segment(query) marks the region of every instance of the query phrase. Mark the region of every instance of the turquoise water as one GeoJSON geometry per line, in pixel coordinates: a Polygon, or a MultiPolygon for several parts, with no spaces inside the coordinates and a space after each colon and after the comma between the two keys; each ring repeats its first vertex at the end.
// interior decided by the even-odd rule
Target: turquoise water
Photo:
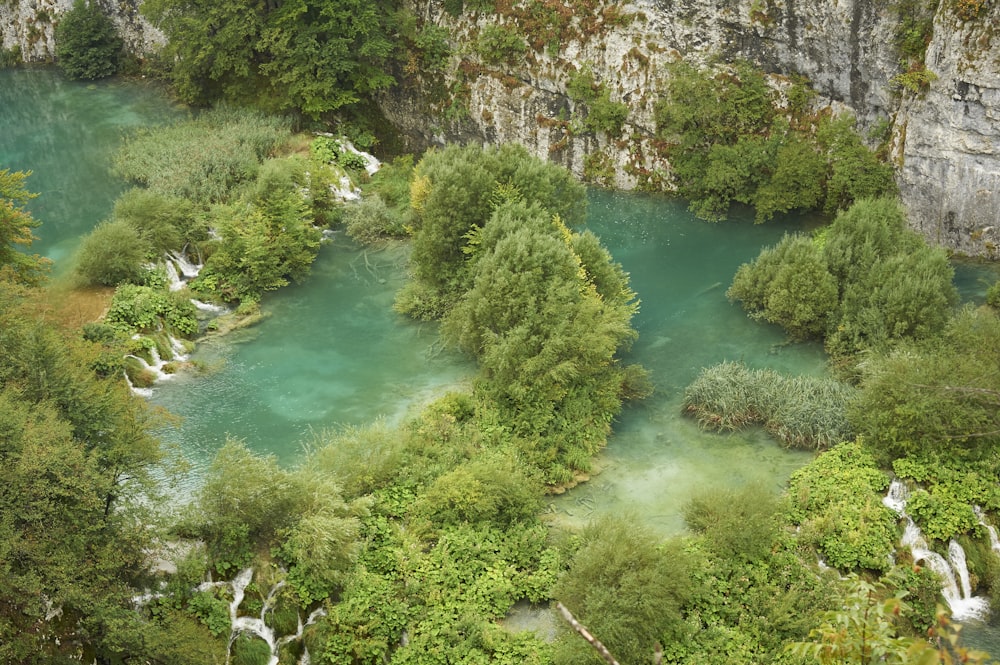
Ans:
{"type": "Polygon", "coordinates": [[[467,359],[439,347],[436,325],[415,323],[392,312],[392,299],[405,280],[406,247],[397,244],[377,251],[361,249],[340,235],[333,243],[323,248],[307,281],[267,295],[262,305],[267,318],[256,326],[202,343],[192,359],[207,366],[207,373],[186,372],[154,387],[152,401],[184,419],[180,425],[164,431],[161,437],[180,446],[197,471],[207,463],[227,436],[237,437],[258,452],[275,454],[282,463],[293,464],[301,454],[303,444],[325,428],[371,423],[379,418],[394,424],[402,421],[409,409],[424,403],[452,387],[460,387],[475,369],[467,359]]]}
{"type": "Polygon", "coordinates": [[[93,83],[68,81],[54,68],[31,67],[0,70],[0,168],[34,172],[26,183],[28,190],[40,194],[28,206],[35,219],[42,222],[32,251],[56,260],[57,272],[75,249],[80,237],[110,215],[113,201],[124,188],[124,183],[110,175],[111,157],[120,144],[123,133],[134,128],[159,124],[179,116],[184,110],[171,103],[158,86],[135,81],[104,81],[93,83]]]}

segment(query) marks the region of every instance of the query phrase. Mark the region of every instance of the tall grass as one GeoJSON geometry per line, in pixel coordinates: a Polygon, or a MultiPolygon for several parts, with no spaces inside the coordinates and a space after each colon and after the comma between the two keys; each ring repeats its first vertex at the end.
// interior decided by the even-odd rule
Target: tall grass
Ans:
{"type": "Polygon", "coordinates": [[[744,363],[725,362],[704,369],[685,391],[683,412],[696,418],[703,428],[719,431],[735,431],[751,425],[760,425],[788,447],[822,450],[854,437],[846,417],[846,405],[856,391],[851,386],[834,380],[802,376],[788,377],[772,370],[750,369],[744,363]]]}
{"type": "Polygon", "coordinates": [[[239,185],[255,180],[262,161],[292,137],[289,120],[243,109],[220,108],[202,113],[195,118],[164,127],[145,129],[127,139],[115,158],[114,167],[116,174],[132,182],[145,185],[161,194],[186,198],[203,203],[216,203],[231,201],[239,185]]]}

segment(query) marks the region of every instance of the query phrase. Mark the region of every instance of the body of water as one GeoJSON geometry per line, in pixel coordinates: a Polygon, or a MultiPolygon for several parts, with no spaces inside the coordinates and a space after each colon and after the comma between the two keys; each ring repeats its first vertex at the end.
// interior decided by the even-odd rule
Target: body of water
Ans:
{"type": "Polygon", "coordinates": [[[55,273],[66,266],[80,239],[98,223],[110,216],[113,202],[125,187],[124,183],[110,174],[111,158],[120,145],[124,133],[139,127],[157,125],[183,116],[186,110],[170,101],[160,86],[140,81],[118,81],[81,82],[66,80],[58,70],[50,67],[26,67],[0,71],[0,169],[33,172],[26,182],[27,189],[40,195],[27,206],[34,217],[43,224],[35,233],[38,238],[31,250],[56,261],[55,273]]]}

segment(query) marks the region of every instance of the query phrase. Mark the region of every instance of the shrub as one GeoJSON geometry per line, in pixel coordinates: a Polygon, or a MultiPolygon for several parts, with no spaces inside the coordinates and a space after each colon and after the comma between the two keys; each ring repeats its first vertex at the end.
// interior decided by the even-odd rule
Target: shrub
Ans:
{"type": "Polygon", "coordinates": [[[523,462],[511,455],[496,454],[479,458],[461,465],[441,476],[420,495],[413,510],[415,515],[429,520],[437,526],[455,526],[463,524],[487,524],[503,529],[519,523],[526,523],[534,519],[541,505],[542,484],[523,462]]]}
{"type": "Polygon", "coordinates": [[[891,555],[896,547],[896,515],[881,502],[881,494],[889,484],[888,477],[879,470],[871,453],[859,440],[841,444],[822,454],[812,462],[791,475],[788,491],[788,515],[792,523],[800,526],[800,540],[814,546],[827,563],[843,570],[866,569],[885,571],[891,567],[891,555]]]}
{"type": "Polygon", "coordinates": [[[101,79],[112,75],[118,72],[123,46],[123,42],[112,20],[102,13],[97,2],[82,0],[75,0],[72,9],[63,14],[56,26],[55,35],[57,62],[70,79],[101,79]]]}
{"type": "Polygon", "coordinates": [[[86,284],[109,286],[114,286],[123,282],[141,282],[145,271],[144,265],[149,252],[149,246],[129,224],[121,221],[112,221],[99,224],[82,242],[76,258],[76,271],[86,284]]]}
{"type": "Polygon", "coordinates": [[[364,244],[370,244],[387,238],[400,237],[406,234],[401,217],[395,210],[390,209],[378,194],[373,194],[352,205],[347,206],[344,220],[346,225],[347,235],[353,239],[364,244]]]}
{"type": "Polygon", "coordinates": [[[476,51],[485,62],[491,65],[514,64],[523,57],[527,49],[527,45],[523,37],[510,28],[502,25],[489,24],[482,28],[476,44],[476,51]]]}
{"type": "MultiPolygon", "coordinates": [[[[580,547],[572,559],[569,569],[553,589],[553,597],[563,603],[589,631],[607,647],[621,663],[639,663],[648,661],[657,644],[671,644],[689,639],[681,609],[693,592],[693,561],[675,544],[660,545],[658,540],[640,526],[626,519],[607,518],[588,526],[580,536],[580,547]]],[[[590,645],[565,627],[556,645],[555,664],[603,663],[590,645]]]]}
{"type": "Polygon", "coordinates": [[[709,546],[717,556],[732,561],[754,562],[766,560],[770,555],[778,535],[779,526],[777,497],[774,491],[762,485],[752,484],[736,489],[715,490],[695,496],[683,508],[684,520],[689,529],[704,536],[709,546]]]}
{"type": "Polygon", "coordinates": [[[198,322],[196,316],[196,309],[189,299],[180,294],[150,287],[131,284],[121,284],[116,289],[105,318],[107,323],[123,333],[150,332],[163,329],[185,336],[191,336],[198,332],[198,322]]]}
{"type": "Polygon", "coordinates": [[[838,290],[836,281],[827,269],[823,254],[808,237],[797,235],[786,235],[778,245],[764,249],[753,262],[740,266],[727,293],[728,299],[741,301],[751,318],[760,319],[780,325],[795,339],[820,338],[826,331],[829,317],[837,308],[838,290]]]}
{"type": "Polygon", "coordinates": [[[115,202],[114,219],[128,224],[149,247],[151,258],[158,257],[169,251],[180,251],[189,242],[207,239],[207,229],[197,218],[197,208],[189,201],[179,197],[166,195],[143,188],[132,188],[120,196],[115,202]]]}

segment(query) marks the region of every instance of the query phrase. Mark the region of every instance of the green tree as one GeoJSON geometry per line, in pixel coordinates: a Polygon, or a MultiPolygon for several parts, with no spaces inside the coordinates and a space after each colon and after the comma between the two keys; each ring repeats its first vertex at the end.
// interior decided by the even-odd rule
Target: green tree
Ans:
{"type": "Polygon", "coordinates": [[[145,273],[144,265],[148,258],[150,246],[139,234],[134,227],[123,221],[104,221],[84,238],[78,251],[76,259],[76,272],[86,284],[114,286],[124,282],[140,283],[145,273]]]}
{"type": "Polygon", "coordinates": [[[727,293],[729,300],[740,301],[751,318],[779,324],[795,339],[821,338],[826,332],[830,316],[836,311],[838,304],[838,284],[827,269],[823,254],[812,240],[802,235],[787,235],[776,246],[763,249],[754,261],[740,266],[727,293]]]}
{"type": "Polygon", "coordinates": [[[50,261],[37,255],[29,255],[21,250],[30,247],[35,238],[32,231],[40,225],[25,208],[26,204],[37,195],[29,192],[25,187],[25,181],[32,173],[19,171],[13,172],[3,168],[0,172],[0,279],[30,286],[39,284],[48,268],[50,261]]]}
{"type": "Polygon", "coordinates": [[[58,64],[70,79],[99,79],[114,75],[118,71],[123,47],[123,42],[113,21],[101,11],[95,0],[75,0],[72,8],[61,16],[55,30],[56,52],[58,64]]]}
{"type": "MultiPolygon", "coordinates": [[[[604,519],[587,527],[580,536],[580,547],[571,560],[569,569],[553,589],[553,597],[563,603],[622,663],[648,662],[658,644],[667,645],[683,642],[690,637],[681,610],[696,588],[693,578],[693,563],[675,542],[662,545],[640,526],[626,519],[604,519]]],[[[566,630],[556,644],[555,664],[603,663],[591,646],[566,630]]]]}
{"type": "Polygon", "coordinates": [[[0,451],[0,661],[24,663],[63,663],[78,659],[81,645],[101,659],[118,657],[141,648],[139,619],[130,600],[142,588],[147,552],[151,545],[150,516],[136,499],[156,500],[149,474],[160,458],[158,443],[148,434],[152,424],[144,403],[130,395],[118,374],[102,381],[89,368],[93,352],[84,342],[74,342],[40,321],[29,302],[18,301],[8,290],[0,292],[0,451]]]}
{"type": "Polygon", "coordinates": [[[1000,322],[995,314],[987,309],[963,309],[948,325],[942,338],[872,358],[862,377],[862,391],[848,412],[853,424],[880,453],[885,460],[917,454],[948,459],[967,459],[991,454],[1000,440],[1000,322]]]}
{"type": "Polygon", "coordinates": [[[392,0],[372,4],[358,0],[311,0],[289,3],[231,2],[222,4],[208,0],[190,0],[179,4],[170,0],[152,0],[143,4],[142,10],[169,38],[161,56],[182,99],[203,105],[220,100],[254,104],[269,111],[297,111],[313,119],[351,107],[366,96],[395,82],[387,72],[393,44],[390,38],[396,6],[392,0]]]}

